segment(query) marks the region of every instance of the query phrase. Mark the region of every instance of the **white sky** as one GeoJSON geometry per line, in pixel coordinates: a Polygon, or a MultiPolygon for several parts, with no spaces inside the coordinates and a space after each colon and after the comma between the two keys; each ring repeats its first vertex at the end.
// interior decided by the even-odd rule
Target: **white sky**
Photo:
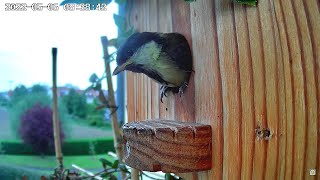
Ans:
{"type": "MultiPolygon", "coordinates": [[[[109,39],[117,37],[117,29],[113,19],[113,13],[118,13],[118,6],[114,3],[109,4],[107,11],[93,11],[87,12],[79,11],[67,12],[59,5],[59,11],[48,11],[47,9],[37,12],[30,9],[26,11],[5,11],[5,2],[23,2],[29,5],[37,1],[31,0],[17,1],[0,1],[0,20],[1,24],[0,31],[0,91],[6,91],[20,84],[23,84],[29,87],[34,84],[39,83],[51,86],[52,74],[52,64],[51,47],[58,47],[57,71],[58,77],[58,86],[62,86],[69,83],[77,86],[83,89],[90,85],[88,80],[90,75],[95,72],[99,76],[104,72],[103,54],[100,37],[107,35],[109,39]]],[[[63,0],[41,0],[44,6],[50,3],[61,3],[63,0]]],[[[115,69],[115,62],[112,62],[112,69],[115,69]]]]}

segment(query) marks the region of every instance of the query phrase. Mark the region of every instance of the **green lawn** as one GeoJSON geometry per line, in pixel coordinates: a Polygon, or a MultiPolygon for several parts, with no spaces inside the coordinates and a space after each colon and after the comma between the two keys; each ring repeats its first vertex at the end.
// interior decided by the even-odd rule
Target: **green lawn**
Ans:
{"type": "MultiPolygon", "coordinates": [[[[55,156],[46,156],[16,155],[7,155],[1,154],[1,147],[0,150],[0,179],[20,179],[24,175],[28,176],[28,180],[36,179],[40,179],[41,175],[46,175],[52,174],[54,170],[57,166],[55,156]]],[[[66,139],[70,140],[87,139],[108,138],[112,137],[112,130],[110,126],[105,127],[101,128],[93,127],[86,125],[86,123],[79,121],[77,122],[70,119],[67,130],[66,134],[69,135],[66,139]]],[[[68,156],[64,156],[64,167],[69,169],[73,169],[71,165],[74,164],[82,168],[95,172],[102,168],[99,158],[111,159],[113,158],[105,154],[100,154],[96,155],[86,155],[68,156]]],[[[4,109],[0,109],[0,140],[17,140],[17,138],[14,134],[10,125],[10,121],[7,113],[4,109]]]]}
{"type": "MultiPolygon", "coordinates": [[[[10,155],[0,155],[0,179],[21,179],[25,175],[30,180],[38,180],[42,176],[48,176],[53,173],[55,168],[57,167],[56,160],[55,156],[47,156],[43,157],[39,156],[10,155]]],[[[102,166],[98,158],[104,158],[113,161],[113,158],[109,156],[104,154],[94,155],[72,156],[65,156],[63,160],[64,162],[64,167],[72,170],[72,163],[80,167],[95,173],[102,170],[102,166]]]]}

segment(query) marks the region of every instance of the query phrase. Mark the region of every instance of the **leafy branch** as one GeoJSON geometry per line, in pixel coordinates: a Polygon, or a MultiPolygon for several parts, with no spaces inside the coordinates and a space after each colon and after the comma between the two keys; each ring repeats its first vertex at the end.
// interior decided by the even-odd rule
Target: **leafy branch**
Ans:
{"type": "Polygon", "coordinates": [[[246,5],[255,6],[257,5],[257,0],[236,0],[236,2],[242,4],[246,5]]]}

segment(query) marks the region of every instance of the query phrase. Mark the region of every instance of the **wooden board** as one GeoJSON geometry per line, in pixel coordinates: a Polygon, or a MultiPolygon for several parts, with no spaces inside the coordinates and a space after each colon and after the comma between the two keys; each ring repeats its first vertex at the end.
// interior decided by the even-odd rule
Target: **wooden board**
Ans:
{"type": "Polygon", "coordinates": [[[133,4],[134,11],[139,13],[133,26],[141,31],[178,32],[185,35],[192,48],[194,67],[194,73],[191,79],[190,86],[182,98],[170,95],[163,104],[159,102],[159,94],[158,85],[152,81],[143,94],[139,90],[149,83],[149,79],[127,73],[127,78],[136,77],[135,81],[128,82],[128,105],[128,118],[130,122],[158,118],[202,123],[212,125],[212,170],[190,174],[178,174],[187,179],[316,179],[320,179],[320,7],[320,0],[260,0],[257,7],[250,7],[234,3],[230,0],[204,0],[188,3],[178,0],[135,0],[133,4]],[[270,130],[271,138],[260,138],[256,133],[257,129],[270,130]],[[317,169],[317,176],[309,176],[310,169],[317,169]],[[147,112],[148,116],[135,116],[136,112],[147,112]],[[133,105],[133,100],[138,100],[139,104],[133,105]],[[142,96],[147,93],[148,100],[142,96]]]}
{"type": "Polygon", "coordinates": [[[212,157],[211,147],[212,137],[211,126],[197,123],[190,123],[177,121],[163,120],[152,120],[128,123],[123,126],[124,138],[123,147],[124,145],[124,162],[128,165],[134,168],[146,171],[181,172],[188,172],[208,170],[211,169],[211,155],[212,157]]]}

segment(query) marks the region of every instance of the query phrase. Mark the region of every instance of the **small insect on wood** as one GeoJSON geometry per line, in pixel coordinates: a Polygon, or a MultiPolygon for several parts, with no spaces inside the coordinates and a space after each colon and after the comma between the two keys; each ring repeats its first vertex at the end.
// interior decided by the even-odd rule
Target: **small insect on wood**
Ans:
{"type": "Polygon", "coordinates": [[[149,120],[145,121],[128,123],[123,126],[124,138],[123,147],[124,153],[124,162],[128,165],[139,170],[150,171],[155,171],[172,172],[176,173],[200,171],[211,169],[212,163],[212,130],[210,125],[206,125],[195,123],[190,123],[167,120],[149,120]]]}

